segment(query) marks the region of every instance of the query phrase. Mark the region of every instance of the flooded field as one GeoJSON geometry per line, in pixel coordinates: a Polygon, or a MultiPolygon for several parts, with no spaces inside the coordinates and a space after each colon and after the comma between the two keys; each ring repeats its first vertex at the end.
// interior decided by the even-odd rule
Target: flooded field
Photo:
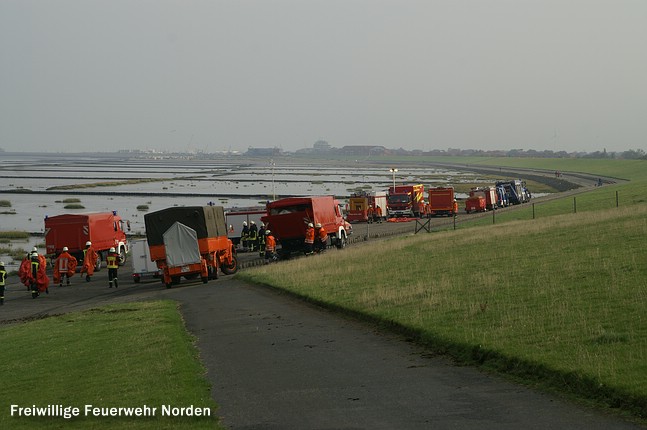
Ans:
{"type": "MultiPolygon", "coordinates": [[[[363,164],[333,165],[329,163],[310,164],[297,160],[252,160],[236,157],[217,160],[197,159],[149,159],[117,156],[98,158],[58,155],[15,155],[0,153],[0,201],[9,202],[0,208],[0,231],[26,231],[32,233],[44,233],[44,217],[70,213],[116,211],[131,224],[131,233],[144,234],[144,214],[169,207],[213,204],[229,208],[264,206],[266,201],[291,196],[320,195],[334,195],[343,200],[355,191],[386,191],[393,183],[393,175],[387,167],[363,164]],[[77,205],[78,209],[69,209],[69,204],[77,205]]],[[[411,183],[422,183],[426,186],[442,186],[464,182],[477,182],[480,178],[476,173],[434,169],[400,167],[395,177],[396,184],[411,183]]],[[[43,242],[43,237],[34,237],[23,245],[14,242],[8,245],[27,248],[43,242]]]]}

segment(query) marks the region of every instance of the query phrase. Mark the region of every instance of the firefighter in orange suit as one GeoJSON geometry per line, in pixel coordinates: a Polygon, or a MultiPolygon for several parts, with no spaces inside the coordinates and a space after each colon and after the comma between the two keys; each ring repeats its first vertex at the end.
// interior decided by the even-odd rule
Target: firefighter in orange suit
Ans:
{"type": "Polygon", "coordinates": [[[274,237],[269,229],[265,231],[265,263],[267,264],[274,260],[275,260],[276,242],[274,237]]]}
{"type": "Polygon", "coordinates": [[[63,247],[62,252],[54,261],[54,265],[53,276],[54,283],[58,283],[60,288],[61,286],[62,288],[63,278],[66,278],[66,285],[70,285],[70,278],[74,275],[77,265],[77,261],[75,257],[69,254],[67,247],[63,247]]]}
{"type": "Polygon", "coordinates": [[[80,272],[81,274],[86,273],[86,281],[89,282],[94,272],[98,256],[92,245],[91,241],[86,241],[86,248],[83,250],[84,254],[83,266],[80,272]]]}
{"type": "Polygon", "coordinates": [[[316,252],[324,252],[327,247],[328,235],[324,227],[318,222],[315,226],[316,237],[315,248],[316,252]]]}
{"type": "Polygon", "coordinates": [[[304,246],[305,244],[304,251],[305,255],[310,255],[314,253],[313,247],[314,245],[315,233],[314,226],[312,223],[308,223],[305,235],[304,246]]]}
{"type": "Polygon", "coordinates": [[[374,209],[372,205],[369,205],[368,209],[367,210],[367,221],[368,223],[372,223],[374,219],[374,209]]]}
{"type": "Polygon", "coordinates": [[[111,247],[107,256],[106,261],[108,270],[109,288],[112,288],[114,282],[115,288],[118,288],[118,268],[121,261],[121,257],[116,251],[114,247],[111,247]]]}
{"type": "Polygon", "coordinates": [[[34,299],[39,296],[41,292],[49,293],[48,287],[49,283],[49,279],[46,273],[46,259],[35,250],[31,253],[30,257],[23,260],[19,269],[19,276],[24,285],[28,287],[34,299]]]}
{"type": "Polygon", "coordinates": [[[380,223],[382,222],[382,210],[380,206],[378,204],[375,211],[377,219],[377,222],[380,223]]]}
{"type": "Polygon", "coordinates": [[[454,199],[453,204],[453,210],[455,216],[458,212],[458,204],[456,199],[454,199]]]}

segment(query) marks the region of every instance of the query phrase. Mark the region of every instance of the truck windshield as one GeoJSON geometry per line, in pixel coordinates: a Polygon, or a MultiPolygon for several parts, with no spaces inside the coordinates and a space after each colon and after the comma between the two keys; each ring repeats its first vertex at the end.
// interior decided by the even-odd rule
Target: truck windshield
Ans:
{"type": "Polygon", "coordinates": [[[409,195],[407,194],[403,194],[399,195],[391,195],[388,197],[388,201],[390,204],[397,203],[408,203],[409,201],[409,195]]]}
{"type": "Polygon", "coordinates": [[[273,215],[279,215],[298,212],[305,212],[308,207],[309,209],[309,206],[305,205],[297,205],[293,206],[275,207],[270,209],[270,214],[273,215]]]}

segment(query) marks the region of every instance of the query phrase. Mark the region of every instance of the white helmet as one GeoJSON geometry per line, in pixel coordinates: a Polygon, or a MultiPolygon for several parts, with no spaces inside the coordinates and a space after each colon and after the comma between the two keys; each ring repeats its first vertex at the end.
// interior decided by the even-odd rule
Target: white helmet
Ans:
{"type": "Polygon", "coordinates": [[[36,252],[36,254],[38,250],[37,247],[34,246],[32,249],[32,252],[36,252]]]}
{"type": "Polygon", "coordinates": [[[308,223],[308,227],[314,227],[313,223],[308,223]]]}
{"type": "Polygon", "coordinates": [[[92,245],[91,241],[87,241],[85,245],[87,246],[91,246],[92,245]]]}
{"type": "Polygon", "coordinates": [[[316,223],[315,227],[317,228],[321,228],[322,227],[321,223],[316,223]]]}
{"type": "Polygon", "coordinates": [[[253,225],[255,225],[255,221],[252,220],[251,223],[253,225]]]}
{"type": "Polygon", "coordinates": [[[5,265],[4,262],[0,261],[0,266],[4,266],[5,265]]]}
{"type": "Polygon", "coordinates": [[[109,250],[109,252],[116,252],[115,248],[113,247],[112,246],[109,250]]]}
{"type": "Polygon", "coordinates": [[[66,247],[63,247],[62,251],[65,252],[66,252],[68,251],[68,247],[64,246],[66,247]]]}
{"type": "Polygon", "coordinates": [[[271,231],[270,230],[266,230],[265,233],[265,235],[270,235],[271,231]]]}
{"type": "Polygon", "coordinates": [[[247,226],[247,222],[245,221],[243,221],[243,226],[247,226]]]}
{"type": "Polygon", "coordinates": [[[38,257],[38,253],[35,251],[33,252],[32,252],[31,256],[32,258],[36,258],[38,257]]]}

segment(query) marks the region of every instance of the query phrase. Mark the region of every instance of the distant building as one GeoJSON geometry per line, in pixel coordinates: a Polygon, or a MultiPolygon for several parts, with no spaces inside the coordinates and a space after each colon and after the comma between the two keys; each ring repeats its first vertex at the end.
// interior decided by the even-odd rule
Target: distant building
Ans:
{"type": "Polygon", "coordinates": [[[340,149],[341,154],[346,155],[361,156],[380,155],[385,155],[388,151],[382,146],[360,145],[351,145],[349,146],[345,146],[340,149]]]}
{"type": "Polygon", "coordinates": [[[249,147],[245,155],[255,157],[264,157],[277,156],[282,155],[283,152],[281,148],[276,147],[270,148],[255,148],[249,147]]]}
{"type": "Polygon", "coordinates": [[[315,152],[326,152],[330,151],[331,147],[329,143],[326,141],[322,140],[318,140],[313,144],[313,148],[315,152]]]}

